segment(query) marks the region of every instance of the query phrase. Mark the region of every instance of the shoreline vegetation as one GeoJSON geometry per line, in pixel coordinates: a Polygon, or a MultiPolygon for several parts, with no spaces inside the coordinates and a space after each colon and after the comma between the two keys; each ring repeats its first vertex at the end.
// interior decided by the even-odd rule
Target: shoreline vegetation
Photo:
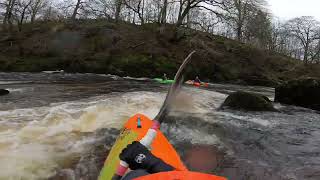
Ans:
{"type": "Polygon", "coordinates": [[[186,79],[194,79],[197,75],[205,82],[230,83],[248,85],[276,86],[290,80],[302,78],[320,78],[320,22],[311,16],[303,16],[290,19],[285,21],[278,19],[272,14],[267,1],[263,0],[182,0],[178,1],[164,0],[79,0],[69,1],[47,0],[5,0],[0,5],[0,71],[11,72],[34,72],[64,70],[66,72],[113,74],[123,76],[157,78],[166,73],[169,77],[173,77],[182,60],[186,55],[195,50],[193,64],[189,67],[186,79]]]}
{"type": "Polygon", "coordinates": [[[187,78],[191,79],[197,76],[206,81],[222,83],[228,83],[269,86],[276,86],[282,82],[303,77],[320,77],[320,66],[316,64],[305,64],[299,60],[266,50],[261,49],[223,37],[183,27],[178,28],[173,25],[168,24],[164,26],[155,23],[151,24],[137,25],[124,22],[119,23],[103,20],[77,20],[77,22],[60,21],[44,22],[37,22],[37,25],[25,24],[22,32],[1,32],[0,45],[0,71],[9,72],[38,72],[50,70],[62,70],[72,73],[91,73],[112,74],[121,76],[142,77],[148,77],[152,78],[159,77],[164,73],[172,77],[185,55],[194,50],[198,51],[193,58],[193,63],[188,69],[187,78]]]}

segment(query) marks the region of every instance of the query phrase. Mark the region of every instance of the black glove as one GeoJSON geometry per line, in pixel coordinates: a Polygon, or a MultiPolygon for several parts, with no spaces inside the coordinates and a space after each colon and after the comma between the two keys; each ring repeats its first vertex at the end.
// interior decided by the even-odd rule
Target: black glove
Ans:
{"type": "Polygon", "coordinates": [[[127,162],[129,164],[129,168],[133,170],[139,169],[143,169],[147,171],[148,173],[152,173],[165,172],[174,170],[175,169],[171,166],[167,164],[160,159],[156,157],[143,145],[139,142],[135,141],[124,149],[120,155],[120,159],[123,161],[127,162]]]}

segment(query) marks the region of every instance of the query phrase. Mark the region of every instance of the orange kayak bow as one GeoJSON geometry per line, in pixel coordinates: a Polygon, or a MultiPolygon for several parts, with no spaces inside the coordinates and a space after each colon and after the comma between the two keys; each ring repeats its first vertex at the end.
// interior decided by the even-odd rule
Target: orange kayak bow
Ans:
{"type": "MultiPolygon", "coordinates": [[[[226,180],[225,178],[212,175],[203,174],[199,173],[191,172],[186,168],[175,149],[161,131],[157,129],[157,134],[151,145],[151,153],[176,169],[176,171],[169,172],[153,174],[148,176],[137,178],[137,180],[151,180],[164,179],[189,180],[197,179],[226,180]]],[[[106,160],[103,168],[100,174],[99,180],[111,180],[114,174],[116,173],[118,164],[120,163],[119,155],[123,149],[134,141],[140,141],[146,135],[148,131],[153,125],[153,121],[147,117],[141,114],[137,114],[130,118],[125,124],[122,130],[120,135],[116,141],[109,154],[106,160]]]]}

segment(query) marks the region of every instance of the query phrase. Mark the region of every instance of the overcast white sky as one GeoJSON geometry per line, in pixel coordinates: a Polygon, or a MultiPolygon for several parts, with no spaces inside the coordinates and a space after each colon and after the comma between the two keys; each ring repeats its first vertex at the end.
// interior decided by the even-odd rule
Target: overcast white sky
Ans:
{"type": "Polygon", "coordinates": [[[313,16],[318,20],[320,20],[320,0],[267,0],[269,4],[269,8],[273,14],[283,20],[287,20],[291,18],[302,16],[313,16]]]}

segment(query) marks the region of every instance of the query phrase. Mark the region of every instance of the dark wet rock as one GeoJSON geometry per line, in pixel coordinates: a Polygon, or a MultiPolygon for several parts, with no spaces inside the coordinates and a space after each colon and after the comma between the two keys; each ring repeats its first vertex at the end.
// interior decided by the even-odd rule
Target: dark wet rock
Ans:
{"type": "Polygon", "coordinates": [[[286,104],[299,106],[316,110],[320,110],[320,79],[306,78],[308,79],[303,79],[290,81],[276,88],[275,93],[275,101],[278,102],[286,104]]]}
{"type": "Polygon", "coordinates": [[[10,93],[8,90],[4,89],[0,89],[0,96],[6,95],[10,93]]]}
{"type": "Polygon", "coordinates": [[[239,91],[229,95],[222,105],[221,108],[222,109],[228,108],[236,110],[255,111],[277,111],[273,106],[270,100],[265,96],[253,93],[239,91]]]}

